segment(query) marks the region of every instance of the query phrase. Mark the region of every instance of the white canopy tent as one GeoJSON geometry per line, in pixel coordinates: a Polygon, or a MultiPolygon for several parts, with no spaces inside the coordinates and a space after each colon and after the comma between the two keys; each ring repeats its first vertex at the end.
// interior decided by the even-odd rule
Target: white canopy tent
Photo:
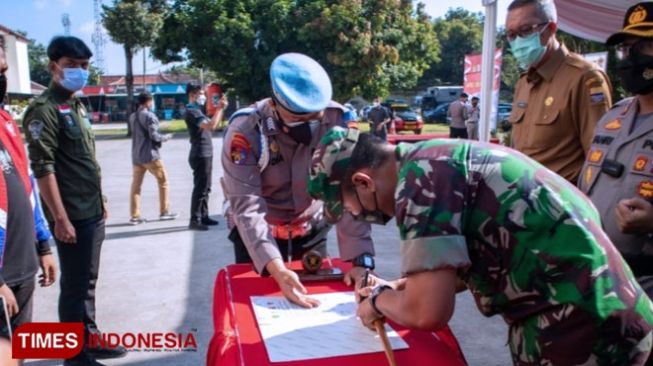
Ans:
{"type": "MultiPolygon", "coordinates": [[[[621,29],[625,12],[629,7],[641,1],[639,0],[555,0],[558,14],[558,28],[576,36],[600,42],[604,42],[609,35],[621,29]]],[[[490,123],[492,112],[492,98],[483,96],[492,96],[492,83],[494,79],[494,52],[496,41],[497,7],[497,0],[482,0],[485,7],[485,22],[483,46],[481,101],[481,121],[479,134],[482,141],[489,141],[490,123]]]]}

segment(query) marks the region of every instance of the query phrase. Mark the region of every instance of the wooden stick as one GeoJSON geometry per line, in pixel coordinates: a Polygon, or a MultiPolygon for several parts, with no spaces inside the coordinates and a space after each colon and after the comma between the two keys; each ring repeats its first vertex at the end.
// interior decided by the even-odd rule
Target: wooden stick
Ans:
{"type": "Polygon", "coordinates": [[[392,347],[389,341],[384,325],[384,321],[380,319],[376,319],[373,323],[378,334],[382,342],[384,348],[385,354],[388,360],[390,366],[397,366],[397,364],[393,352],[392,347]]]}

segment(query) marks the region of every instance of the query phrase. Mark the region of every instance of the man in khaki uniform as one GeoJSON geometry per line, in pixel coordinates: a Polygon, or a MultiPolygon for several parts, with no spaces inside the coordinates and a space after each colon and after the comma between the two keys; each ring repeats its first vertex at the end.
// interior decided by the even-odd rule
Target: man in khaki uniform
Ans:
{"type": "Polygon", "coordinates": [[[649,296],[653,297],[653,115],[653,80],[647,75],[653,67],[653,1],[632,6],[626,13],[623,31],[613,35],[606,41],[609,46],[621,44],[623,58],[617,66],[625,89],[637,96],[618,102],[598,123],[578,186],[588,194],[600,213],[605,231],[627,261],[642,286],[649,296]]]}
{"type": "MultiPolygon", "coordinates": [[[[229,237],[234,244],[236,263],[252,262],[259,273],[273,276],[288,299],[302,306],[309,307],[318,305],[317,301],[308,296],[297,275],[285,267],[283,262],[288,258],[300,259],[305,252],[315,250],[326,256],[326,236],[330,227],[324,218],[322,202],[313,199],[308,193],[307,186],[312,153],[327,129],[333,126],[345,126],[348,118],[345,108],[331,100],[332,88],[328,75],[316,61],[302,54],[291,53],[281,55],[272,63],[270,72],[274,96],[260,101],[235,113],[226,132],[221,156],[224,171],[223,184],[229,207],[227,214],[229,223],[234,225],[229,237]]],[[[355,222],[350,215],[336,226],[341,258],[354,261],[354,267],[345,278],[346,282],[359,281],[367,268],[374,269],[370,224],[355,222]]]]}
{"type": "Polygon", "coordinates": [[[590,145],[593,131],[597,121],[611,107],[611,87],[605,73],[579,55],[569,52],[566,47],[558,42],[555,35],[557,16],[553,0],[515,0],[509,5],[506,23],[506,36],[510,43],[511,49],[521,68],[528,71],[522,74],[515,87],[512,112],[509,121],[513,124],[512,143],[514,148],[536,160],[575,184],[590,145]]]}

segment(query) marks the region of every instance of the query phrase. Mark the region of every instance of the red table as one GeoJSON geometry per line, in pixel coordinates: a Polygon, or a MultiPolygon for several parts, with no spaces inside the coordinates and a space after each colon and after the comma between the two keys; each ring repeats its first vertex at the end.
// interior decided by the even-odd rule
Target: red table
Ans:
{"type": "MultiPolygon", "coordinates": [[[[267,365],[282,366],[331,366],[388,365],[384,353],[376,353],[288,362],[271,363],[269,359],[256,322],[249,296],[275,295],[282,296],[273,278],[264,278],[257,275],[249,264],[229,265],[218,273],[215,284],[213,309],[214,327],[214,334],[209,346],[207,357],[207,366],[263,366],[267,365]]],[[[409,330],[391,322],[391,325],[410,347],[406,350],[396,350],[394,353],[399,366],[427,364],[434,366],[440,365],[453,366],[466,364],[458,343],[449,328],[432,333],[428,332],[409,330]]],[[[304,282],[309,293],[323,293],[353,290],[340,281],[304,282]]],[[[347,270],[348,265],[336,260],[333,264],[347,270]]]]}
{"type": "MultiPolygon", "coordinates": [[[[394,144],[402,142],[411,143],[432,139],[444,139],[449,138],[449,133],[436,133],[432,134],[422,134],[418,135],[410,134],[388,134],[387,139],[388,143],[394,144]]],[[[500,144],[500,140],[497,138],[490,138],[490,143],[500,144]]]]}

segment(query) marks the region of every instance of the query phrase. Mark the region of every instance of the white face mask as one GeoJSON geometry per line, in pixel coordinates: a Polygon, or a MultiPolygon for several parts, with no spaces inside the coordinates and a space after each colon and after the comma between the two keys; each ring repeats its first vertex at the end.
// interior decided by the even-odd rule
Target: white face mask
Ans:
{"type": "Polygon", "coordinates": [[[202,94],[198,96],[196,101],[198,105],[202,106],[205,105],[207,99],[205,95],[202,94]]]}

